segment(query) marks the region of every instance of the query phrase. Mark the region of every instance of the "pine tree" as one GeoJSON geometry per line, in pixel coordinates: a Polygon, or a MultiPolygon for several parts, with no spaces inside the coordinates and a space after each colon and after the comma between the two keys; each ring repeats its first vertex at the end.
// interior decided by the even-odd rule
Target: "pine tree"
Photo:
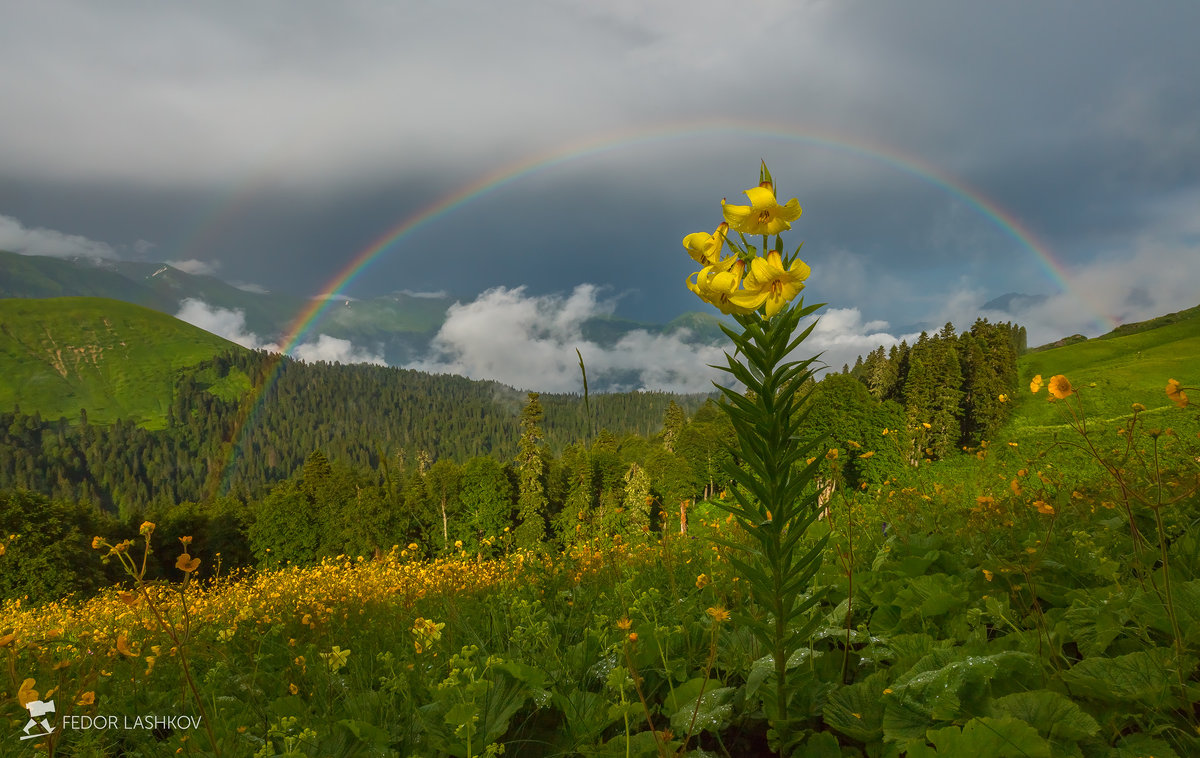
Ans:
{"type": "Polygon", "coordinates": [[[516,547],[533,550],[540,550],[544,542],[549,501],[546,491],[547,465],[547,453],[543,444],[544,436],[541,427],[543,412],[538,393],[530,392],[520,420],[522,432],[516,464],[518,484],[518,500],[517,505],[519,524],[513,533],[516,547]]]}
{"type": "Polygon", "coordinates": [[[671,400],[664,415],[663,424],[663,443],[668,451],[673,452],[679,435],[687,424],[687,417],[683,410],[677,405],[675,401],[671,400]]]}

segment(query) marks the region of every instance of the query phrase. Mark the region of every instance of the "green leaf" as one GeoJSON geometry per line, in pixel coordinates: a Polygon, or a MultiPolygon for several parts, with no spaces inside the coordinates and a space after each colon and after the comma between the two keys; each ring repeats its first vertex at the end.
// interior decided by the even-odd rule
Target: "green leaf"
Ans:
{"type": "Polygon", "coordinates": [[[1062,694],[1047,690],[1037,690],[1017,693],[996,699],[992,704],[998,713],[1020,719],[1036,728],[1040,734],[1054,741],[1075,741],[1096,735],[1100,728],[1098,723],[1074,702],[1062,694]]]}
{"type": "Polygon", "coordinates": [[[1050,745],[1032,726],[1014,718],[997,719],[984,717],[972,719],[961,729],[953,726],[929,731],[928,738],[936,747],[938,756],[968,756],[972,758],[1050,758],[1050,745]]]}
{"type": "Polygon", "coordinates": [[[887,682],[887,672],[879,672],[860,682],[840,688],[830,695],[823,708],[824,721],[833,729],[853,739],[866,743],[875,742],[883,737],[882,723],[886,696],[882,694],[887,682]]]}
{"type": "Polygon", "coordinates": [[[810,735],[804,743],[795,751],[790,754],[796,758],[840,758],[842,754],[838,741],[835,736],[827,732],[820,732],[810,735]]]}
{"type": "Polygon", "coordinates": [[[1124,737],[1118,743],[1108,754],[1108,758],[1146,758],[1150,756],[1154,758],[1181,758],[1163,739],[1142,733],[1135,733],[1124,737]]]}
{"type": "Polygon", "coordinates": [[[1181,668],[1183,678],[1187,678],[1195,667],[1195,659],[1187,658],[1177,662],[1173,650],[1165,648],[1151,648],[1113,658],[1086,658],[1061,675],[1063,680],[1075,695],[1118,704],[1134,700],[1156,709],[1166,708],[1174,699],[1172,682],[1178,682],[1177,668],[1181,668]]]}
{"type": "MultiPolygon", "coordinates": [[[[730,687],[717,687],[705,691],[702,696],[693,698],[683,703],[671,716],[671,725],[674,733],[678,735],[689,734],[689,724],[693,735],[703,730],[716,734],[721,732],[729,727],[733,713],[733,697],[737,690],[730,687]]],[[[710,681],[710,688],[715,683],[710,681]]]]}

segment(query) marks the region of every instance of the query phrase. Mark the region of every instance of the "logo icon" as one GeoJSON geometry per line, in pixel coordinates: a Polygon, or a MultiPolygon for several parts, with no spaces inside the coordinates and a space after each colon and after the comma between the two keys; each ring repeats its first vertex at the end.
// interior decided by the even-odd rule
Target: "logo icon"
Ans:
{"type": "Polygon", "coordinates": [[[30,718],[24,728],[24,735],[19,738],[25,740],[34,739],[47,736],[53,732],[55,727],[51,725],[50,720],[46,715],[56,713],[54,700],[45,701],[33,700],[24,705],[30,713],[30,718]],[[31,734],[31,730],[40,726],[44,731],[31,734]]]}

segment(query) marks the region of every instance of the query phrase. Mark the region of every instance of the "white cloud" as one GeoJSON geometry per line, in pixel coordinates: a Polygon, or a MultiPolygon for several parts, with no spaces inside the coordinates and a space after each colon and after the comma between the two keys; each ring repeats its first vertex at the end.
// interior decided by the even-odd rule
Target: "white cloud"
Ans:
{"type": "Polygon", "coordinates": [[[859,356],[865,356],[881,345],[886,349],[903,341],[911,343],[918,337],[918,333],[895,335],[887,331],[888,325],[887,321],[875,320],[864,323],[861,312],[856,308],[826,308],[816,314],[819,320],[811,335],[801,346],[793,357],[800,358],[821,352],[821,360],[831,371],[840,371],[844,365],[853,366],[859,356]]]}
{"type": "Polygon", "coordinates": [[[253,283],[237,281],[230,281],[229,284],[244,291],[259,294],[269,294],[270,290],[260,285],[253,283]]]}
{"type": "Polygon", "coordinates": [[[625,335],[609,348],[584,339],[581,327],[588,318],[611,314],[613,303],[599,301],[597,287],[583,283],[568,296],[526,296],[523,286],[513,289],[499,287],[484,292],[472,303],[451,305],[446,320],[433,342],[430,355],[408,367],[435,373],[454,373],[477,379],[492,379],[519,389],[552,392],[580,392],[582,385],[576,348],[582,353],[591,387],[603,386],[609,390],[651,389],[684,392],[711,392],[711,381],[722,375],[706,365],[722,362],[722,348],[686,344],[682,334],[656,335],[639,329],[625,335]]]}
{"type": "Polygon", "coordinates": [[[115,259],[117,255],[113,248],[106,243],[93,240],[80,236],[43,228],[25,228],[18,219],[0,214],[0,249],[21,254],[68,258],[81,257],[95,259],[115,259]]]}
{"type": "MultiPolygon", "coordinates": [[[[249,349],[261,349],[279,353],[280,345],[265,340],[246,328],[244,311],[211,306],[197,299],[188,298],[182,302],[177,318],[249,349]]],[[[363,363],[388,365],[382,356],[354,346],[350,341],[321,334],[316,340],[292,347],[291,353],[293,357],[309,363],[321,361],[346,364],[363,363]]]]}
{"type": "Polygon", "coordinates": [[[380,355],[371,353],[364,349],[356,348],[350,341],[322,334],[316,341],[302,344],[292,349],[293,356],[303,361],[310,363],[321,361],[330,363],[337,362],[344,364],[361,363],[380,365],[387,365],[386,360],[380,355]]]}
{"type": "Polygon", "coordinates": [[[210,261],[202,261],[194,259],[189,259],[178,261],[167,260],[165,263],[180,271],[190,274],[211,276],[215,275],[220,268],[220,262],[216,260],[210,261]]]}
{"type": "Polygon", "coordinates": [[[263,349],[278,353],[279,345],[267,342],[246,328],[244,311],[237,309],[228,309],[210,306],[201,300],[189,298],[181,302],[177,318],[249,349],[263,349]]]}
{"type": "Polygon", "coordinates": [[[404,289],[399,291],[399,294],[405,295],[409,297],[424,299],[438,299],[447,297],[448,293],[444,290],[430,291],[415,291],[404,289]]]}

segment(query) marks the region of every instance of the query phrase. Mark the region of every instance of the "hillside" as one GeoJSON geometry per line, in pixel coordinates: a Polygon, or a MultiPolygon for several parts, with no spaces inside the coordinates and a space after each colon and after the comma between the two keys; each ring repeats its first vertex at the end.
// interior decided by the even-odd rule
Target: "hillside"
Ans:
{"type": "Polygon", "coordinates": [[[149,428],[163,427],[179,370],[239,347],[228,341],[159,312],[114,300],[80,297],[42,299],[0,299],[0,362],[6,368],[0,376],[0,409],[9,410],[18,405],[27,412],[38,412],[47,420],[64,416],[75,422],[85,407],[90,421],[106,423],[125,417],[149,428]]]}
{"type": "Polygon", "coordinates": [[[1134,324],[1127,324],[1102,337],[1026,354],[1018,361],[1022,390],[1020,410],[1011,423],[1015,435],[1027,429],[1061,425],[1064,420],[1060,411],[1047,401],[1045,391],[1035,397],[1027,391],[1030,380],[1039,373],[1045,380],[1062,373],[1083,392],[1089,417],[1109,419],[1129,415],[1133,402],[1141,402],[1153,413],[1175,408],[1165,395],[1164,388],[1169,377],[1193,386],[1200,377],[1200,307],[1134,324]]]}

